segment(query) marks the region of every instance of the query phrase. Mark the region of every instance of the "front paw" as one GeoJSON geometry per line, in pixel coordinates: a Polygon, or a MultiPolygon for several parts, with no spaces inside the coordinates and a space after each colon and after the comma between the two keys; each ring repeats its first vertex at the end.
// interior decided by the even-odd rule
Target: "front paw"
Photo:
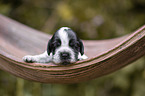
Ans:
{"type": "Polygon", "coordinates": [[[79,54],[78,59],[79,60],[84,60],[88,58],[85,54],[83,55],[79,54]]]}
{"type": "Polygon", "coordinates": [[[32,63],[36,62],[36,58],[33,57],[35,56],[27,55],[22,58],[23,60],[24,61],[30,63],[32,63]]]}

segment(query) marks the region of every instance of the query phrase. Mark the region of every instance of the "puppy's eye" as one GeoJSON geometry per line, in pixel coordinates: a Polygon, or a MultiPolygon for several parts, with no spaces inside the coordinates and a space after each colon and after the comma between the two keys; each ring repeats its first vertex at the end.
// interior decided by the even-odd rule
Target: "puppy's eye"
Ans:
{"type": "Polygon", "coordinates": [[[61,43],[60,41],[57,41],[53,42],[53,44],[54,47],[58,47],[62,44],[61,43]]]}
{"type": "Polygon", "coordinates": [[[52,45],[55,47],[56,47],[60,46],[60,42],[57,42],[52,45]]]}
{"type": "Polygon", "coordinates": [[[76,42],[75,45],[75,47],[79,47],[80,46],[79,42],[76,42]]]}
{"type": "Polygon", "coordinates": [[[75,43],[71,42],[68,44],[72,47],[75,45],[73,44],[75,43]]]}
{"type": "Polygon", "coordinates": [[[58,46],[57,47],[61,45],[60,42],[58,42],[54,44],[56,45],[54,46],[58,46]]]}
{"type": "Polygon", "coordinates": [[[79,47],[79,42],[74,41],[70,41],[69,45],[72,47],[76,47],[75,48],[79,47]]]}
{"type": "Polygon", "coordinates": [[[70,39],[69,46],[73,47],[75,43],[72,39],[71,41],[70,39]]]}

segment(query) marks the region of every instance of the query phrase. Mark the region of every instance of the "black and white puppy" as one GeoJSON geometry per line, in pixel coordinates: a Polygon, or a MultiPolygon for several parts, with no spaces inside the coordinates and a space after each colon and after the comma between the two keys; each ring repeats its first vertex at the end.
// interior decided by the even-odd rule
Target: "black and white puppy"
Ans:
{"type": "Polygon", "coordinates": [[[44,53],[37,55],[32,56],[30,55],[24,56],[23,59],[25,62],[29,62],[44,63],[52,62],[56,64],[60,64],[65,65],[72,63],[74,63],[79,60],[83,60],[88,58],[87,57],[84,53],[84,47],[82,42],[77,36],[74,31],[67,27],[63,27],[61,28],[56,32],[54,34],[50,40],[49,40],[47,48],[47,52],[46,50],[44,53]]]}

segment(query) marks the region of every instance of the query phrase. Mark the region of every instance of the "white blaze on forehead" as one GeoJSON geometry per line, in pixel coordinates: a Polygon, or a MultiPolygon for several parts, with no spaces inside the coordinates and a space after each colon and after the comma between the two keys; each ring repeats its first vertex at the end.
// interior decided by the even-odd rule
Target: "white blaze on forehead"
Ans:
{"type": "Polygon", "coordinates": [[[68,46],[69,42],[68,33],[64,30],[67,29],[71,29],[67,27],[64,27],[60,28],[60,29],[58,33],[59,33],[59,36],[61,40],[61,46],[68,46]]]}

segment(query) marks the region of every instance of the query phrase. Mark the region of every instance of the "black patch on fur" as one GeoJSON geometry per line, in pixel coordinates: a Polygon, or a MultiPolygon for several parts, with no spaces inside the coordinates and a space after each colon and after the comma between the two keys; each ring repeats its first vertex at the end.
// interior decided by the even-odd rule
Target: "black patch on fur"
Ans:
{"type": "Polygon", "coordinates": [[[84,53],[84,49],[83,42],[79,39],[74,31],[70,29],[67,29],[66,31],[68,34],[68,38],[70,39],[69,42],[69,46],[73,48],[75,52],[80,52],[82,56],[84,53]]]}
{"type": "Polygon", "coordinates": [[[51,39],[50,39],[48,43],[47,50],[48,55],[50,55],[51,51],[52,52],[54,56],[55,53],[55,50],[59,47],[61,46],[61,41],[57,34],[57,32],[55,32],[55,33],[51,39]]]}

